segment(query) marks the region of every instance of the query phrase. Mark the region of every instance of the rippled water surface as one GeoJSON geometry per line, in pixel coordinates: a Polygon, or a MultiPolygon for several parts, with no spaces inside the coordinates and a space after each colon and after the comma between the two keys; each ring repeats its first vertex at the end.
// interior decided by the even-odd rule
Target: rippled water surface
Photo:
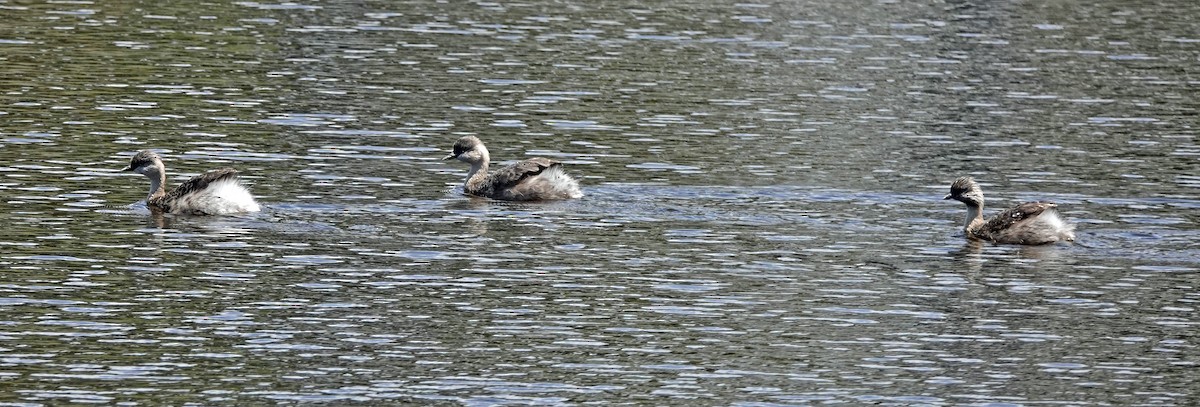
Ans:
{"type": "Polygon", "coordinates": [[[1197,275],[1200,271],[1200,151],[1197,132],[1200,3],[1188,1],[942,2],[583,2],[534,0],[527,2],[0,2],[0,268],[0,379],[6,404],[216,405],[310,402],[472,405],[803,405],[808,404],[1189,405],[1200,385],[1197,275]],[[499,162],[542,155],[563,161],[586,189],[583,200],[529,204],[493,202],[459,195],[466,166],[441,159],[462,135],[481,136],[499,162]],[[165,155],[172,184],[215,167],[236,166],[265,207],[262,213],[221,217],[155,217],[142,205],[148,182],[121,169],[135,151],[151,147],[165,155]],[[941,197],[961,174],[981,180],[992,211],[1025,200],[1053,200],[1079,228],[1079,244],[1029,247],[968,244],[958,230],[965,208],[941,197]]]}

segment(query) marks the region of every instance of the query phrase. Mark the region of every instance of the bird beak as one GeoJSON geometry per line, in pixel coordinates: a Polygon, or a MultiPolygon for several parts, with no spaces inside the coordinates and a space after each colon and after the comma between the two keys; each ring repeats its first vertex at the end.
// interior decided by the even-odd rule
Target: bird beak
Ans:
{"type": "Polygon", "coordinates": [[[446,156],[441,160],[449,160],[457,158],[457,156],[453,154],[451,154],[446,156]]]}
{"type": "Polygon", "coordinates": [[[951,194],[947,194],[943,199],[943,200],[947,200],[952,199],[952,195],[951,194]]]}
{"type": "Polygon", "coordinates": [[[129,171],[133,171],[134,169],[132,165],[130,165],[120,170],[123,171],[127,172],[129,171]]]}

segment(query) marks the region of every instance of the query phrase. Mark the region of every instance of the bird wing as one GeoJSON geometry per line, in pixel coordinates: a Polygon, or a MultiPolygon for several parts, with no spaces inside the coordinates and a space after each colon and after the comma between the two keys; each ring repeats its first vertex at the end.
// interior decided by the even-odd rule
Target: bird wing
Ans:
{"type": "Polygon", "coordinates": [[[172,190],[164,197],[164,201],[171,202],[181,197],[193,192],[202,190],[212,184],[223,180],[236,179],[238,175],[238,171],[232,168],[222,168],[198,175],[184,182],[172,190]]]}
{"type": "Polygon", "coordinates": [[[1047,210],[1051,210],[1057,207],[1056,204],[1048,202],[1026,202],[1015,207],[1001,212],[990,219],[980,228],[981,231],[991,234],[998,233],[1010,228],[1014,225],[1028,219],[1036,217],[1047,210]]]}
{"type": "Polygon", "coordinates": [[[552,167],[561,165],[561,163],[547,158],[538,157],[524,160],[498,170],[490,176],[492,186],[494,191],[498,191],[513,187],[519,184],[524,180],[530,177],[535,176],[552,167]]]}

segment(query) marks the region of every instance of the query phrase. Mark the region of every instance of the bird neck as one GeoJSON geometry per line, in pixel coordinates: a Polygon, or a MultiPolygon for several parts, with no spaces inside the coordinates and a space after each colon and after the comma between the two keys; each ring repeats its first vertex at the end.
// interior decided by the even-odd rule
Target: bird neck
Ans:
{"type": "Polygon", "coordinates": [[[149,193],[147,197],[147,203],[162,199],[166,194],[164,184],[165,186],[166,179],[165,172],[163,168],[160,167],[155,170],[147,173],[146,177],[150,179],[150,186],[149,193]]]}
{"type": "Polygon", "coordinates": [[[982,224],[984,221],[982,213],[983,209],[983,203],[966,203],[967,209],[968,209],[964,223],[964,230],[968,230],[972,229],[972,226],[982,224]]]}
{"type": "Polygon", "coordinates": [[[468,173],[465,185],[468,190],[473,190],[478,189],[481,184],[483,184],[487,176],[489,164],[485,154],[484,160],[472,163],[471,162],[471,167],[468,173]]]}

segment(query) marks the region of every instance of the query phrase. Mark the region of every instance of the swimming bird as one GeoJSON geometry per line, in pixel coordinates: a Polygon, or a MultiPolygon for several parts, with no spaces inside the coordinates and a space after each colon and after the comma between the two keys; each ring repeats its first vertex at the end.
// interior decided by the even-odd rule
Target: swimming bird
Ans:
{"type": "Polygon", "coordinates": [[[560,162],[540,157],[523,160],[488,174],[490,156],[488,150],[479,138],[472,136],[464,136],[456,141],[451,154],[442,160],[456,159],[471,165],[463,189],[466,194],[502,200],[521,201],[553,200],[583,197],[577,181],[565,173],[560,162]]]}
{"type": "Polygon", "coordinates": [[[968,238],[984,240],[998,243],[1036,245],[1075,240],[1074,225],[1067,222],[1059,216],[1056,204],[1048,202],[1026,202],[998,214],[987,220],[982,215],[984,200],[982,190],[972,177],[966,176],[959,178],[952,183],[950,193],[944,199],[954,199],[964,203],[968,209],[964,224],[964,231],[968,238]]]}
{"type": "Polygon", "coordinates": [[[122,171],[132,171],[143,175],[150,180],[150,189],[146,201],[147,206],[153,211],[174,214],[203,215],[216,215],[259,211],[260,207],[248,189],[239,182],[237,171],[231,168],[223,168],[193,177],[167,193],[164,187],[166,180],[165,167],[160,156],[153,151],[143,150],[132,157],[129,166],[122,171]]]}

